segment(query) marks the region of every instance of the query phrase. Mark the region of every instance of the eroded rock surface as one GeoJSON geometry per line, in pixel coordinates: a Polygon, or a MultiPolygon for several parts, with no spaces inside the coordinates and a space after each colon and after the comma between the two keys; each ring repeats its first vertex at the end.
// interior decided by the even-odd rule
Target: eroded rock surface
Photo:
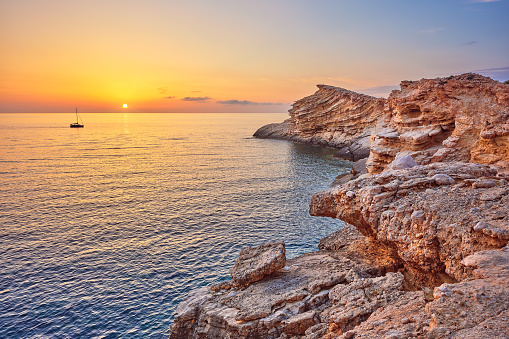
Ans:
{"type": "Polygon", "coordinates": [[[253,135],[262,138],[284,139],[331,147],[339,149],[338,156],[354,161],[369,156],[367,166],[369,173],[378,173],[384,170],[395,158],[410,155],[420,165],[436,162],[452,162],[456,161],[495,164],[501,168],[509,169],[509,85],[491,79],[477,74],[468,73],[460,75],[433,79],[424,79],[417,81],[402,81],[400,85],[401,89],[393,91],[387,99],[376,98],[332,86],[318,85],[319,90],[312,95],[296,101],[289,111],[290,118],[283,123],[264,126],[253,135]]]}
{"type": "Polygon", "coordinates": [[[464,281],[457,284],[444,284],[434,289],[434,301],[426,306],[426,312],[431,315],[429,338],[453,338],[457,339],[472,338],[509,338],[509,246],[501,249],[481,251],[464,259],[462,264],[469,268],[474,269],[473,275],[476,279],[464,281]]]}
{"type": "Polygon", "coordinates": [[[480,251],[463,259],[461,263],[470,274],[464,281],[457,283],[444,283],[432,289],[410,289],[402,268],[379,243],[361,235],[352,225],[346,225],[344,229],[337,231],[321,242],[322,250],[289,260],[282,270],[244,288],[239,288],[228,282],[192,291],[178,307],[169,338],[371,338],[509,338],[508,326],[509,292],[509,248],[480,251]]]}
{"type": "MultiPolygon", "coordinates": [[[[372,288],[383,284],[385,274],[397,270],[396,262],[383,252],[377,250],[377,244],[362,236],[351,226],[347,226],[343,232],[339,231],[336,235],[342,244],[337,245],[338,250],[333,251],[321,250],[288,260],[285,267],[276,273],[266,277],[243,288],[237,287],[229,282],[192,291],[178,307],[171,330],[170,338],[281,338],[295,336],[319,337],[327,332],[330,325],[324,312],[332,307],[331,297],[335,298],[341,291],[340,285],[346,287],[364,281],[370,281],[372,288]],[[369,280],[382,275],[382,280],[369,280]]],[[[357,320],[353,313],[350,320],[345,314],[341,320],[344,327],[357,320]]],[[[371,310],[363,313],[365,315],[377,308],[382,302],[371,304],[371,310]]],[[[344,308],[338,303],[338,310],[344,308]]],[[[400,281],[402,276],[397,272],[400,281]]]]}
{"type": "Polygon", "coordinates": [[[475,74],[465,74],[461,76],[401,83],[401,91],[394,91],[388,99],[379,99],[328,86],[320,86],[315,94],[296,102],[290,113],[291,118],[283,123],[268,125],[259,130],[259,137],[281,138],[341,148],[345,158],[360,159],[353,167],[352,173],[338,177],[331,189],[314,195],[310,205],[311,215],[337,218],[347,222],[344,228],[322,239],[319,244],[319,250],[282,263],[268,246],[244,252],[232,272],[233,280],[192,291],[178,307],[169,338],[370,338],[509,338],[509,150],[509,127],[508,122],[509,86],[475,74]],[[369,158],[363,158],[368,134],[371,139],[369,158]]]}
{"type": "Polygon", "coordinates": [[[369,159],[367,165],[370,173],[379,173],[399,155],[411,155],[419,165],[435,162],[448,162],[455,161],[496,164],[500,167],[509,168],[509,86],[481,75],[470,73],[446,78],[424,79],[417,81],[404,81],[400,83],[401,89],[393,91],[387,99],[384,118],[379,120],[372,132],[369,159]]]}
{"type": "Polygon", "coordinates": [[[284,242],[267,242],[255,247],[246,247],[241,250],[239,257],[236,261],[234,267],[230,269],[230,274],[235,285],[244,286],[260,280],[265,276],[277,271],[285,266],[286,261],[285,250],[285,246],[284,242]]]}
{"type": "Polygon", "coordinates": [[[355,225],[362,234],[379,242],[392,251],[394,256],[399,259],[417,285],[434,286],[442,281],[465,279],[470,273],[460,262],[467,256],[484,249],[499,248],[505,245],[509,239],[509,186],[506,179],[497,176],[497,171],[486,165],[466,163],[436,163],[428,165],[413,167],[405,170],[387,171],[380,174],[362,177],[322,193],[315,194],[312,199],[310,213],[316,216],[326,216],[340,219],[355,225]]]}
{"type": "Polygon", "coordinates": [[[283,139],[331,147],[339,149],[338,155],[346,159],[355,161],[369,156],[370,138],[372,129],[383,112],[385,100],[354,92],[338,87],[323,85],[318,85],[318,91],[312,95],[296,101],[289,112],[291,118],[280,124],[272,124],[262,127],[253,135],[260,138],[268,138],[283,139]]]}

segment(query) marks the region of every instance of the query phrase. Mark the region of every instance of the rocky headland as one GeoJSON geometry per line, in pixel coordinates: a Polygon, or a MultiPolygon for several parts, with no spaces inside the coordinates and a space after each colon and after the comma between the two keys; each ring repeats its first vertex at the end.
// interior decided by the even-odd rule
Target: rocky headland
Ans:
{"type": "Polygon", "coordinates": [[[445,78],[402,82],[401,90],[392,92],[388,99],[378,99],[322,84],[316,93],[296,102],[285,122],[262,127],[256,134],[261,137],[272,137],[338,148],[341,156],[357,161],[350,175],[338,179],[330,190],[314,194],[310,203],[310,214],[317,216],[337,218],[346,222],[345,227],[321,240],[316,251],[286,261],[284,242],[266,243],[254,248],[244,248],[231,271],[232,280],[192,291],[178,307],[169,338],[491,338],[509,338],[509,86],[476,74],[466,74],[445,78]]]}

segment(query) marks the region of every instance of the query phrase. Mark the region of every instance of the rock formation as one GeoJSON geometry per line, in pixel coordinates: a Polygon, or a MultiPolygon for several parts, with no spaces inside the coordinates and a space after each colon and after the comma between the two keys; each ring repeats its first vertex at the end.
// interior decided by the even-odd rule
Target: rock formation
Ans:
{"type": "Polygon", "coordinates": [[[508,138],[509,86],[475,74],[466,74],[447,78],[406,82],[386,100],[372,98],[329,86],[319,86],[318,92],[295,103],[286,122],[262,127],[261,135],[339,147],[349,150],[351,160],[360,157],[360,146],[370,134],[370,156],[356,163],[351,174],[338,178],[331,190],[314,194],[310,204],[310,214],[317,216],[337,218],[346,222],[345,227],[321,240],[316,251],[286,261],[283,243],[264,244],[254,249],[243,249],[239,259],[231,271],[233,280],[192,291],[178,307],[169,338],[370,338],[509,338],[509,161],[508,138]]]}
{"type": "Polygon", "coordinates": [[[444,281],[464,280],[471,273],[460,263],[465,257],[483,249],[503,247],[509,241],[509,187],[505,178],[497,177],[494,169],[486,165],[467,163],[435,163],[403,170],[389,170],[379,174],[361,177],[325,192],[316,194],[312,197],[310,213],[316,216],[327,216],[340,219],[355,225],[362,234],[379,242],[381,246],[387,247],[408,273],[415,285],[432,287],[444,281]]]}
{"type": "MultiPolygon", "coordinates": [[[[229,282],[193,291],[178,307],[170,338],[322,338],[444,338],[465,336],[469,338],[509,338],[508,322],[509,310],[509,249],[505,247],[509,239],[509,186],[506,179],[496,175],[496,170],[486,165],[463,163],[440,163],[400,170],[392,170],[375,175],[366,175],[313,197],[311,204],[311,214],[336,217],[353,223],[355,227],[349,225],[320,241],[319,251],[288,260],[285,267],[260,280],[241,287],[229,282]]],[[[260,248],[248,251],[261,253],[260,248]]]]}
{"type": "Polygon", "coordinates": [[[236,261],[234,266],[230,271],[234,284],[241,287],[260,280],[265,276],[269,275],[285,266],[286,261],[285,250],[285,244],[282,242],[267,242],[253,248],[246,247],[241,250],[239,257],[236,261]]]}
{"type": "MultiPolygon", "coordinates": [[[[261,280],[240,288],[228,282],[195,290],[178,306],[171,332],[170,338],[276,338],[288,336],[303,335],[314,332],[325,333],[330,325],[321,321],[321,313],[331,305],[329,294],[334,286],[347,286],[355,282],[380,276],[396,269],[396,262],[381,251],[377,250],[372,242],[358,233],[352,225],[339,231],[340,235],[334,242],[338,249],[334,251],[324,250],[303,255],[297,258],[288,260],[285,267],[261,280]]],[[[400,273],[397,279],[401,280],[400,273]]]]}
{"type": "Polygon", "coordinates": [[[317,145],[331,147],[339,149],[338,156],[354,161],[367,157],[369,153],[369,148],[371,131],[375,125],[377,120],[383,112],[385,100],[353,92],[342,88],[324,85],[318,85],[319,90],[312,95],[295,102],[289,112],[291,118],[282,123],[264,126],[254,133],[254,137],[265,138],[284,139],[317,145]]]}
{"type": "Polygon", "coordinates": [[[369,173],[379,173],[398,156],[410,155],[420,164],[456,161],[496,164],[500,167],[509,168],[509,85],[475,74],[463,74],[463,75],[434,79],[423,79],[419,81],[402,81],[400,90],[393,91],[387,100],[385,107],[385,114],[372,131],[369,159],[367,165],[369,173]]]}
{"type": "Polygon", "coordinates": [[[332,86],[318,85],[319,90],[312,95],[297,101],[289,111],[290,118],[283,123],[264,126],[255,133],[255,137],[283,139],[331,147],[339,149],[338,156],[354,161],[370,156],[367,165],[369,173],[379,173],[397,157],[410,155],[420,165],[436,162],[445,162],[456,161],[495,164],[502,168],[509,169],[509,85],[491,79],[477,74],[468,73],[462,75],[433,79],[424,79],[417,81],[403,81],[400,85],[401,89],[393,91],[387,99],[379,99],[332,86]]]}

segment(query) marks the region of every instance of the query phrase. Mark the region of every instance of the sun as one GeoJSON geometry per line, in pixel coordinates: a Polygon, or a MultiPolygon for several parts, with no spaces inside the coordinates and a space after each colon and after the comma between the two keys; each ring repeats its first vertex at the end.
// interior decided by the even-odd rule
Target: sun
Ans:
{"type": "Polygon", "coordinates": [[[123,108],[127,108],[129,106],[127,104],[123,104],[122,106],[123,108]]]}

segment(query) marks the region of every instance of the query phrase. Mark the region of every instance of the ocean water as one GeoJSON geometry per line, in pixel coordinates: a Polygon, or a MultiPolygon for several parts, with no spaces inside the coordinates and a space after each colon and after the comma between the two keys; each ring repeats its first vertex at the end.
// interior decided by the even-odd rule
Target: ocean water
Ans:
{"type": "Polygon", "coordinates": [[[349,170],[349,164],[332,156],[334,151],[284,141],[255,139],[250,136],[263,124],[285,120],[287,114],[171,114],[119,113],[114,114],[81,114],[86,128],[73,130],[68,126],[76,117],[72,114],[0,114],[0,338],[167,338],[176,306],[191,289],[229,279],[229,271],[242,247],[257,245],[263,241],[285,240],[288,258],[317,249],[318,239],[342,227],[341,221],[308,216],[309,197],[315,192],[326,189],[336,176],[349,170]]]}

